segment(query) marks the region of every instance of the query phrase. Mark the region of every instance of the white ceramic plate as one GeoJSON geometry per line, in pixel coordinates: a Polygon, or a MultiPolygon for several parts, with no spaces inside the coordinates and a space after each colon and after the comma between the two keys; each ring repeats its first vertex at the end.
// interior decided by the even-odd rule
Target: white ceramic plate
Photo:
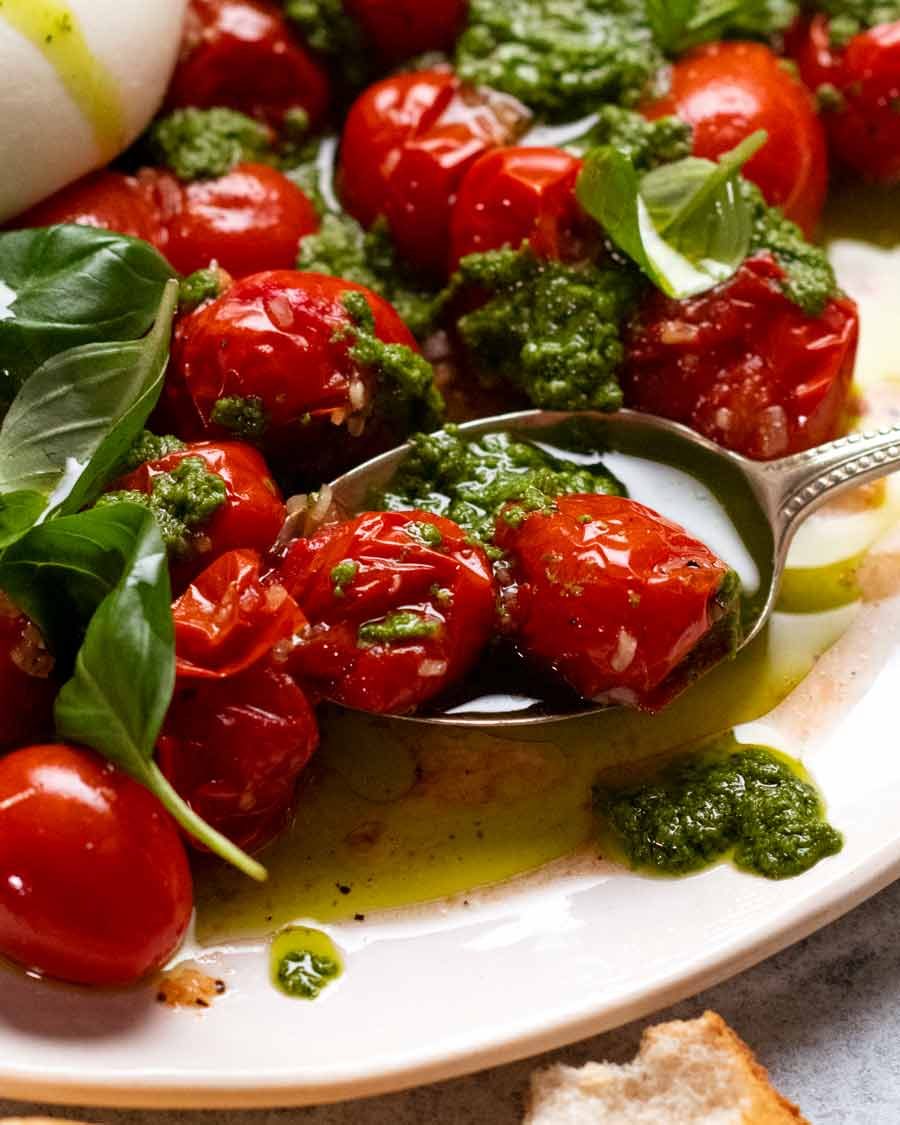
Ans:
{"type": "MultiPolygon", "coordinates": [[[[312,1004],[285,999],[270,986],[262,946],[230,947],[204,956],[227,981],[228,992],[207,1011],[171,1011],[155,1003],[151,988],[114,994],[80,992],[3,972],[0,1000],[0,1096],[89,1104],[210,1107],[300,1104],[365,1095],[447,1077],[547,1049],[651,1012],[747,967],[838,916],[900,874],[900,760],[893,735],[900,678],[900,568],[888,541],[867,573],[868,603],[860,610],[841,610],[853,624],[799,688],[771,716],[738,732],[745,739],[768,741],[802,757],[825,792],[831,821],[845,833],[845,849],[800,878],[776,883],[743,875],[724,865],[680,881],[642,879],[586,856],[551,865],[535,876],[458,901],[328,928],[348,957],[346,975],[312,1004]]],[[[841,241],[832,248],[845,284],[863,303],[864,337],[861,364],[865,380],[900,374],[894,317],[900,255],[841,241]]],[[[846,535],[812,536],[797,542],[798,565],[820,564],[851,550],[846,535]]],[[[883,515],[852,517],[853,533],[868,541],[883,527],[883,515]]]]}

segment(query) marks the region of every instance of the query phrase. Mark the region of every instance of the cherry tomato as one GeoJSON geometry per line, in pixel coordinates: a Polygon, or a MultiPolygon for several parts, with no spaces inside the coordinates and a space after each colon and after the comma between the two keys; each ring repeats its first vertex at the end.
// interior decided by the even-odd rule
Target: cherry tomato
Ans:
{"type": "Polygon", "coordinates": [[[180,322],[175,335],[172,363],[165,393],[167,416],[180,434],[190,436],[229,434],[216,403],[235,398],[255,404],[263,421],[257,437],[268,453],[283,462],[287,472],[310,475],[317,485],[348,466],[396,442],[401,435],[394,424],[377,413],[378,378],[375,371],[351,358],[353,321],[343,301],[347,292],[363,293],[373,315],[376,335],[382,340],[418,350],[414,338],[390,305],[358,284],[324,275],[287,271],[264,272],[237,282],[216,300],[201,307],[180,322]]]}
{"type": "Polygon", "coordinates": [[[58,686],[53,674],[53,658],[47,650],[39,630],[29,618],[18,610],[0,590],[0,752],[50,735],[53,730],[53,705],[58,686]]]}
{"type": "Polygon", "coordinates": [[[449,52],[462,28],[467,8],[467,0],[431,0],[427,3],[417,0],[345,0],[344,8],[362,27],[367,41],[386,63],[395,63],[426,52],[449,52]]]}
{"type": "Polygon", "coordinates": [[[275,650],[277,659],[285,660],[281,648],[290,649],[294,637],[305,628],[306,620],[283,585],[276,581],[262,582],[260,554],[250,550],[233,550],[221,556],[204,571],[172,605],[179,682],[190,679],[220,680],[235,676],[265,659],[275,650]]]}
{"type": "Polygon", "coordinates": [[[75,223],[99,228],[142,239],[159,248],[165,240],[152,186],[142,178],[108,170],[102,170],[75,181],[17,218],[15,225],[22,228],[49,226],[62,223],[75,223]]]}
{"type": "Polygon", "coordinates": [[[317,213],[306,195],[282,173],[268,165],[242,164],[220,178],[183,184],[167,173],[157,173],[155,192],[164,231],[162,249],[173,267],[185,275],[206,267],[213,261],[234,277],[242,277],[267,269],[291,268],[295,265],[300,238],[317,230],[319,225],[317,213]]]}
{"type": "Polygon", "coordinates": [[[177,828],[158,801],[144,788],[88,750],[58,744],[29,746],[0,759],[0,953],[28,967],[64,980],[91,985],[121,985],[131,983],[162,966],[181,943],[193,911],[191,874],[177,828]]]}
{"type": "Polygon", "coordinates": [[[726,564],[679,526],[637,502],[617,496],[571,495],[558,498],[553,511],[532,513],[516,527],[499,518],[494,542],[507,554],[509,572],[500,580],[515,642],[529,659],[561,675],[583,698],[652,707],[652,693],[708,633],[720,611],[714,599],[728,571],[726,564]]]}
{"type": "Polygon", "coordinates": [[[729,449],[763,461],[806,449],[839,436],[846,416],[858,338],[858,315],[855,303],[847,297],[833,298],[819,316],[807,316],[778,286],[784,272],[769,254],[759,254],[747,260],[731,280],[698,297],[678,302],[654,291],[648,296],[630,328],[622,383],[627,406],[685,423],[729,449]]]}
{"type": "Polygon", "coordinates": [[[340,154],[339,182],[344,205],[366,228],[384,214],[399,252],[413,265],[436,276],[445,275],[448,257],[448,224],[456,190],[466,170],[482,153],[510,141],[526,115],[522,106],[506,96],[465,85],[449,71],[433,70],[402,74],[385,79],[366,90],[352,106],[345,123],[340,154]]]}
{"type": "Polygon", "coordinates": [[[159,765],[173,786],[200,816],[245,850],[256,851],[280,831],[293,805],[297,779],[319,743],[316,719],[306,697],[290,676],[269,666],[258,665],[225,681],[182,683],[176,690],[158,745],[159,765]]]}
{"type": "Polygon", "coordinates": [[[843,162],[869,179],[891,183],[900,181],[900,47],[900,21],[878,25],[855,36],[843,47],[831,46],[828,17],[818,14],[809,22],[801,23],[789,38],[789,48],[807,85],[814,90],[821,91],[822,117],[832,149],[843,162]]]}
{"type": "Polygon", "coordinates": [[[294,541],[281,567],[281,578],[311,622],[288,659],[288,666],[300,681],[317,692],[350,707],[381,713],[407,713],[465,675],[489,640],[494,620],[495,592],[490,565],[482,549],[469,543],[464,532],[453,521],[421,511],[364,513],[349,522],[325,528],[310,538],[294,541]]]}
{"type": "Polygon", "coordinates": [[[559,149],[534,147],[506,147],[486,153],[470,167],[461,182],[451,218],[451,270],[468,254],[507,247],[518,248],[527,239],[536,254],[558,260],[573,260],[584,256],[586,242],[591,238],[591,224],[575,197],[575,183],[582,164],[581,160],[559,149]]]}
{"type": "Polygon", "coordinates": [[[194,529],[191,557],[172,565],[174,584],[178,589],[216,557],[234,548],[249,548],[264,552],[272,546],[284,522],[285,508],[280,492],[259,452],[251,446],[238,442],[199,442],[145,464],[110,485],[110,490],[133,490],[150,495],[156,478],[175,469],[184,459],[191,458],[202,461],[207,471],[218,475],[226,485],[226,499],[205,524],[194,529]]]}
{"type": "Polygon", "coordinates": [[[190,0],[180,58],[168,91],[169,107],[230,107],[280,127],[288,110],[303,109],[315,125],[325,116],[330,91],[326,72],[292,32],[277,5],[266,0],[190,0]]]}
{"type": "Polygon", "coordinates": [[[827,189],[827,157],[824,133],[809,92],[768,47],[757,43],[714,43],[692,51],[672,66],[670,92],[643,109],[650,119],[673,114],[688,122],[694,129],[693,153],[714,160],[760,128],[769,133],[766,145],[744,166],[744,174],[759,186],[768,202],[779,207],[809,235],[816,229],[827,189]]]}

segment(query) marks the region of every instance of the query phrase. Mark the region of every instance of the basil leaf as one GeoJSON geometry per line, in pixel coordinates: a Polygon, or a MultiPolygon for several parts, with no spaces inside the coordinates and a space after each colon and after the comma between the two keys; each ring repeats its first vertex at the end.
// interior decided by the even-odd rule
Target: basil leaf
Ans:
{"type": "Polygon", "coordinates": [[[665,165],[639,176],[628,157],[608,145],[589,153],[577,184],[577,196],[583,207],[600,223],[617,246],[628,255],[661,290],[671,297],[684,298],[699,294],[730,278],[746,257],[751,242],[753,211],[745,194],[739,190],[739,169],[766,142],[766,134],[759,130],[715,163],[695,156],[665,165]]]}
{"type": "Polygon", "coordinates": [[[178,276],[155,249],[142,240],[86,226],[70,224],[0,233],[0,372],[5,371],[17,387],[48,359],[73,347],[90,342],[134,340],[143,336],[153,324],[167,280],[178,276]]]}
{"type": "Polygon", "coordinates": [[[49,359],[22,387],[0,427],[0,497],[27,492],[44,496],[44,517],[76,511],[100,493],[109,475],[140,432],[160,393],[168,358],[172,324],[179,285],[173,279],[166,284],[152,331],[142,341],[94,343],[75,348],[49,359]]]}
{"type": "Polygon", "coordinates": [[[266,870],[203,821],[172,788],[153,760],[156,741],[171,699],[175,678],[174,632],[166,551],[155,518],[144,506],[124,502],[59,518],[33,528],[0,559],[0,586],[40,624],[48,638],[83,638],[71,677],[63,686],[54,705],[58,736],[91,747],[152,791],[187,833],[253,878],[264,879],[266,870]]]}
{"type": "Polygon", "coordinates": [[[0,497],[0,551],[14,542],[39,520],[46,506],[46,498],[40,493],[28,490],[20,490],[0,497]]]}
{"type": "Polygon", "coordinates": [[[647,19],[657,43],[669,55],[678,55],[698,45],[722,38],[725,34],[768,37],[787,28],[796,16],[798,6],[790,0],[644,0],[647,19]]]}
{"type": "Polygon", "coordinates": [[[658,45],[668,53],[675,53],[684,31],[694,14],[697,6],[697,0],[645,0],[645,9],[648,22],[658,45]]]}

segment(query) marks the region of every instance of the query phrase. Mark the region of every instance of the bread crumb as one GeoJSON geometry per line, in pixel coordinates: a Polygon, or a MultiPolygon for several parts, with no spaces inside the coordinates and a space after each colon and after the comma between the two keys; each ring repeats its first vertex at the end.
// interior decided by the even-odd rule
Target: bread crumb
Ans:
{"type": "Polygon", "coordinates": [[[177,966],[160,980],[156,998],[158,1002],[173,1008],[188,1007],[209,1008],[215,999],[226,992],[225,982],[221,979],[210,976],[193,963],[187,962],[177,966]]]}

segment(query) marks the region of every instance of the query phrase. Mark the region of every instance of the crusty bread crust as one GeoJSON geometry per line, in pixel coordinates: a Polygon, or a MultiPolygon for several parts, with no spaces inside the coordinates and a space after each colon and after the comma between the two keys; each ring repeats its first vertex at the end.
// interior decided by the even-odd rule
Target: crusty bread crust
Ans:
{"type": "Polygon", "coordinates": [[[533,1075],[530,1101],[524,1125],[577,1125],[657,1121],[670,1125],[714,1121],[719,1125],[809,1125],[797,1107],[773,1088],[767,1072],[741,1038],[716,1013],[708,1011],[693,1021],[675,1021],[646,1029],[635,1061],[621,1066],[591,1063],[579,1069],[556,1065],[533,1075]]]}

